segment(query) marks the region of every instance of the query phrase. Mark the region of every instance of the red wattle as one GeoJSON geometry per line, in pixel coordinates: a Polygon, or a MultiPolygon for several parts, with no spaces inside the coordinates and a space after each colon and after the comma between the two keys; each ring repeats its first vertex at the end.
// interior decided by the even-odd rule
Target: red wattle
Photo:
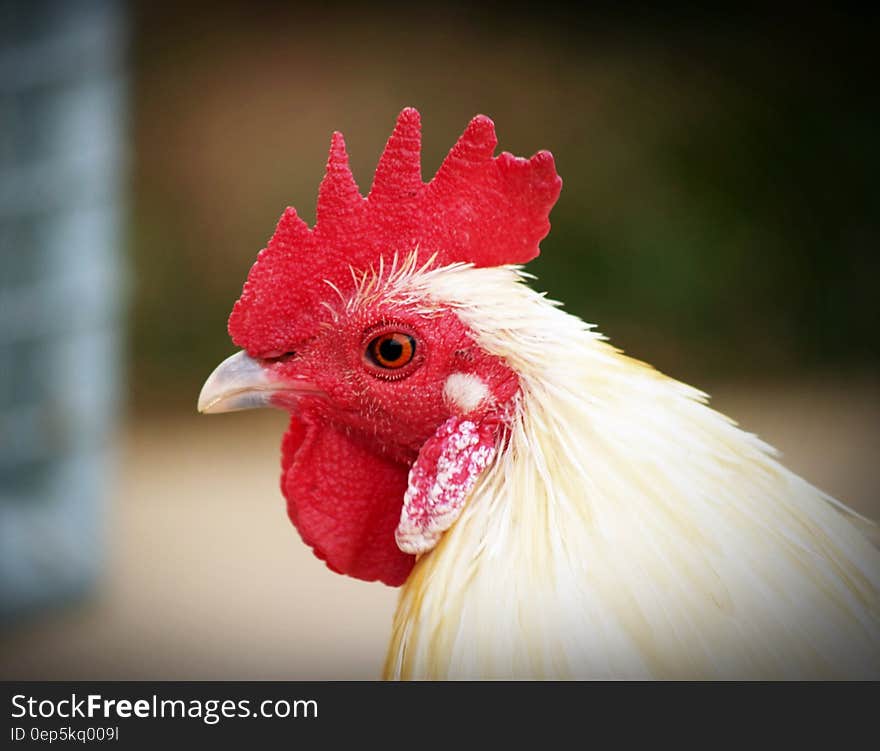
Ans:
{"type": "Polygon", "coordinates": [[[402,552],[397,546],[394,535],[399,519],[407,484],[408,466],[384,458],[329,425],[306,425],[293,416],[282,445],[282,491],[287,500],[288,514],[304,541],[331,570],[367,581],[381,581],[390,586],[399,586],[407,579],[416,557],[402,552]]]}

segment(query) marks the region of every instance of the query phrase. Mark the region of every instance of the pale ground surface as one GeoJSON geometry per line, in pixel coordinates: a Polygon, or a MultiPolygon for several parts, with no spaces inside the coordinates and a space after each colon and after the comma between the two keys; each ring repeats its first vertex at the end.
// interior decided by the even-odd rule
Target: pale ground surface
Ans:
{"type": "MultiPolygon", "coordinates": [[[[0,634],[0,677],[7,679],[371,679],[379,676],[397,592],[381,585],[362,583],[330,573],[303,545],[287,519],[278,487],[278,446],[286,421],[280,413],[249,413],[214,417],[189,416],[135,421],[124,435],[120,472],[110,514],[111,539],[110,566],[97,596],[84,604],[37,618],[0,634]]],[[[866,515],[880,518],[880,393],[875,382],[828,382],[792,386],[714,388],[713,405],[782,450],[788,466],[866,515]]]]}

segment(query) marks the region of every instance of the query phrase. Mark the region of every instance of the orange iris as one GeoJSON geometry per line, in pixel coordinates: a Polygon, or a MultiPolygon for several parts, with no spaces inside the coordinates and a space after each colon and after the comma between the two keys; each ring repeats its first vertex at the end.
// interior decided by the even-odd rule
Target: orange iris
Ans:
{"type": "Polygon", "coordinates": [[[403,332],[390,332],[381,335],[371,340],[367,348],[368,355],[373,363],[383,368],[392,369],[398,369],[409,363],[414,357],[416,344],[413,337],[403,332]]]}

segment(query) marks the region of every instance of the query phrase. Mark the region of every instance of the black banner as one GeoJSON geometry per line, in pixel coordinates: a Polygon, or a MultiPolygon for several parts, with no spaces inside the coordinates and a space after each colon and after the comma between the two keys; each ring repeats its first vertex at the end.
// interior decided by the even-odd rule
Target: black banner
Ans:
{"type": "Polygon", "coordinates": [[[9,748],[38,745],[136,748],[172,744],[251,744],[319,742],[350,740],[370,745],[417,746],[470,741],[476,732],[496,740],[521,738],[523,732],[574,733],[580,745],[594,742],[698,738],[708,729],[715,737],[754,739],[772,727],[783,728],[789,738],[806,730],[814,741],[827,731],[828,740],[839,742],[868,729],[878,696],[876,684],[524,683],[452,683],[110,682],[58,683],[21,682],[3,684],[5,726],[0,745],[9,748]]]}

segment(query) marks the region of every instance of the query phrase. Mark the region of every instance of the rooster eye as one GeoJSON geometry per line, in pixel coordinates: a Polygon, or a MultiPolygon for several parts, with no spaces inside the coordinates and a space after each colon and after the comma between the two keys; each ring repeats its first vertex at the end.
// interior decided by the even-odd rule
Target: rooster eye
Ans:
{"type": "Polygon", "coordinates": [[[416,347],[416,341],[412,336],[401,332],[388,332],[374,338],[367,345],[367,357],[373,364],[385,369],[398,369],[408,364],[414,358],[416,347]]]}

